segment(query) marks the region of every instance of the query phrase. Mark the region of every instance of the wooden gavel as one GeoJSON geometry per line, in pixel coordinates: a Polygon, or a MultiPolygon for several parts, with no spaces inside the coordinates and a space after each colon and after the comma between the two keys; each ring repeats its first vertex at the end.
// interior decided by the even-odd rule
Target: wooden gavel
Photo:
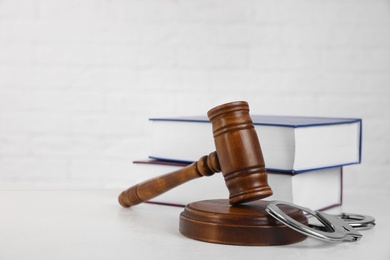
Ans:
{"type": "Polygon", "coordinates": [[[246,101],[237,101],[218,106],[208,111],[208,116],[211,122],[212,126],[216,150],[207,156],[203,156],[197,161],[184,168],[146,181],[136,185],[122,192],[119,197],[119,203],[124,207],[129,207],[151,199],[171,189],[188,181],[204,176],[210,176],[217,172],[222,172],[227,187],[229,191],[229,204],[234,205],[251,201],[267,197],[272,195],[272,191],[268,184],[264,161],[259,141],[252,121],[249,114],[249,107],[246,101]]]}

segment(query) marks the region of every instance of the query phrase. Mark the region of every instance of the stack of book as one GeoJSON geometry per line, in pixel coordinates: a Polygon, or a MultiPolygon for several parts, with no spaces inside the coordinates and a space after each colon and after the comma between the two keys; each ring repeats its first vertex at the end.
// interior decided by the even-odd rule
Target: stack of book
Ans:
{"type": "MultiPolygon", "coordinates": [[[[343,182],[342,171],[344,166],[361,163],[362,120],[358,118],[331,118],[251,115],[262,149],[268,175],[268,182],[275,194],[266,199],[287,201],[317,210],[322,210],[342,205],[343,182]]],[[[151,118],[152,137],[152,145],[150,159],[142,161],[136,161],[136,181],[140,182],[182,168],[215,150],[211,124],[206,117],[199,116],[195,117],[157,118],[151,118]]],[[[151,202],[175,205],[185,205],[191,202],[200,200],[228,198],[229,194],[222,175],[217,173],[209,177],[203,177],[186,183],[155,198],[151,202]]]]}

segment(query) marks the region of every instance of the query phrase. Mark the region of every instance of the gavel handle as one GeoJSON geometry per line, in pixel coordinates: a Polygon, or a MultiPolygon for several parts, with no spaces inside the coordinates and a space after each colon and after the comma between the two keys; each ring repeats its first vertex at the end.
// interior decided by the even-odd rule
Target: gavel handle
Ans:
{"type": "Polygon", "coordinates": [[[204,176],[210,176],[217,172],[221,171],[216,151],[211,153],[210,155],[201,157],[198,161],[193,163],[182,169],[154,178],[138,184],[122,192],[118,199],[120,204],[124,207],[130,207],[151,199],[163,193],[188,181],[204,176]]]}

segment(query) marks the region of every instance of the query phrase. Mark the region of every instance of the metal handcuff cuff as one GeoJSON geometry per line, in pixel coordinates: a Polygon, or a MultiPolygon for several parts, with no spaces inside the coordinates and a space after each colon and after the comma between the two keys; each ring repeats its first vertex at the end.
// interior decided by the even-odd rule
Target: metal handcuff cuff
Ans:
{"type": "Polygon", "coordinates": [[[356,214],[341,213],[340,215],[333,215],[318,211],[314,211],[310,209],[287,202],[281,201],[269,201],[266,210],[269,214],[287,226],[305,235],[321,240],[329,242],[354,242],[359,241],[362,236],[356,229],[368,229],[375,226],[375,219],[371,216],[356,214]],[[311,224],[305,225],[295,220],[284,213],[277,205],[285,205],[302,210],[304,212],[308,213],[318,219],[324,226],[311,224]]]}

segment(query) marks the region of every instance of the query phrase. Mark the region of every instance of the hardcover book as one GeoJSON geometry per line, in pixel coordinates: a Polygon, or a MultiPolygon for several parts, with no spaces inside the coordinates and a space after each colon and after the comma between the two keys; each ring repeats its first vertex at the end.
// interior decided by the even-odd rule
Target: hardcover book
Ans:
{"type": "MultiPolygon", "coordinates": [[[[280,200],[290,202],[317,210],[322,210],[332,208],[342,204],[342,167],[335,167],[319,170],[309,171],[297,175],[275,172],[268,172],[268,182],[273,191],[273,195],[265,199],[267,200],[280,200]]],[[[184,206],[191,202],[212,199],[229,199],[229,193],[221,173],[217,173],[208,177],[203,177],[192,180],[172,189],[148,202],[169,205],[180,206],[184,206]]],[[[135,161],[136,171],[131,174],[135,184],[183,168],[189,164],[164,161],[153,160],[135,161]]]]}
{"type": "MultiPolygon", "coordinates": [[[[352,164],[357,164],[361,162],[362,120],[358,118],[336,118],[314,117],[280,116],[252,115],[251,117],[258,135],[267,170],[279,172],[298,173],[333,167],[339,167],[352,164]]],[[[201,156],[206,155],[215,150],[211,124],[206,116],[195,116],[193,117],[159,118],[151,118],[152,144],[150,158],[162,160],[185,162],[197,161],[201,156]]]]}

